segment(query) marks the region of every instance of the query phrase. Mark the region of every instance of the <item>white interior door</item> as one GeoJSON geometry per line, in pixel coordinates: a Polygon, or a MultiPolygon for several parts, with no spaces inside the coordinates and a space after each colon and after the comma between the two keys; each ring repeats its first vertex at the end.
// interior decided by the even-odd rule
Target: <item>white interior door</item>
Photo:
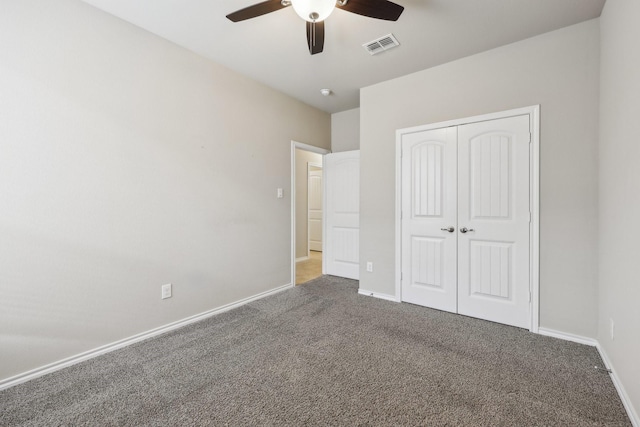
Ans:
{"type": "Polygon", "coordinates": [[[529,230],[530,226],[530,172],[529,168],[530,142],[529,115],[469,124],[460,126],[458,131],[459,169],[458,224],[460,229],[458,235],[458,313],[525,328],[529,328],[530,314],[529,230]]]}
{"type": "Polygon", "coordinates": [[[359,171],[360,167],[359,150],[329,154],[324,157],[323,169],[324,173],[326,196],[326,204],[324,212],[326,219],[326,237],[324,257],[324,266],[326,274],[355,279],[359,279],[359,171]]]}
{"type": "Polygon", "coordinates": [[[401,296],[404,301],[520,327],[528,328],[531,319],[530,290],[530,141],[529,114],[407,134],[402,136],[401,218],[401,296]]]}
{"type": "Polygon", "coordinates": [[[402,141],[402,300],[443,310],[457,312],[457,238],[456,233],[457,211],[457,129],[453,127],[407,134],[402,141]]]}
{"type": "Polygon", "coordinates": [[[316,251],[322,251],[322,220],[323,208],[322,204],[323,196],[323,172],[321,167],[310,164],[308,172],[308,222],[309,250],[316,251]]]}

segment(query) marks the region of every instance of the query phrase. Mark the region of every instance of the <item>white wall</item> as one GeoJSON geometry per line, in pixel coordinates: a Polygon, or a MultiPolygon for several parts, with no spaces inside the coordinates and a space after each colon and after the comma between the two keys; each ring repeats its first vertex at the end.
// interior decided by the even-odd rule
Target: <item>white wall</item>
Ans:
{"type": "Polygon", "coordinates": [[[359,149],[360,133],[360,109],[357,108],[337,113],[331,114],[331,146],[332,152],[337,152],[357,150],[359,149]]]}
{"type": "Polygon", "coordinates": [[[638,44],[640,29],[637,22],[640,15],[640,2],[631,0],[608,0],[601,17],[601,70],[599,179],[599,295],[600,309],[598,339],[604,349],[635,408],[635,418],[640,421],[640,365],[638,361],[640,357],[640,266],[640,229],[638,225],[640,218],[640,145],[639,141],[640,129],[640,50],[638,44]],[[610,318],[615,322],[615,339],[610,338],[610,318]]]}
{"type": "Polygon", "coordinates": [[[599,22],[593,20],[379,84],[361,89],[361,217],[360,264],[374,263],[373,274],[361,269],[359,286],[370,291],[393,295],[395,291],[395,229],[395,133],[397,129],[533,105],[541,104],[541,297],[540,326],[589,337],[596,337],[597,291],[596,287],[598,94],[599,76],[599,22]]]}
{"type": "Polygon", "coordinates": [[[322,164],[323,156],[319,154],[299,149],[295,149],[295,162],[296,198],[295,202],[296,224],[296,247],[295,245],[296,258],[307,257],[308,253],[308,163],[322,164]]]}
{"type": "Polygon", "coordinates": [[[0,19],[0,297],[0,380],[81,352],[290,283],[290,140],[330,148],[330,116],[78,1],[2,1],[0,19]],[[161,302],[160,285],[172,282],[175,296],[161,302]],[[276,187],[286,188],[284,199],[276,199],[276,187]]]}

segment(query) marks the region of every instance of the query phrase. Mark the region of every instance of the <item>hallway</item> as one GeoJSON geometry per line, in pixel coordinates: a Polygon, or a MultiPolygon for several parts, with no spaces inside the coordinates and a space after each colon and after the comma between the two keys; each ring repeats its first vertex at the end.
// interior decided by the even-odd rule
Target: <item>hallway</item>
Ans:
{"type": "Polygon", "coordinates": [[[302,261],[296,262],[296,285],[303,283],[318,277],[322,275],[322,252],[316,251],[309,251],[309,259],[302,261]]]}

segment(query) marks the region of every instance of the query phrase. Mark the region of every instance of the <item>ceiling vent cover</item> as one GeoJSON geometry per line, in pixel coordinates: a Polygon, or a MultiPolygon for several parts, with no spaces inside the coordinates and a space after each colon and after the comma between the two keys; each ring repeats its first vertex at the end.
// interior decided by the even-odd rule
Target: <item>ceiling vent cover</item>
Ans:
{"type": "Polygon", "coordinates": [[[389,34],[379,38],[370,42],[366,43],[362,45],[367,51],[370,55],[374,55],[385,51],[393,48],[400,45],[399,43],[393,34],[389,34]]]}

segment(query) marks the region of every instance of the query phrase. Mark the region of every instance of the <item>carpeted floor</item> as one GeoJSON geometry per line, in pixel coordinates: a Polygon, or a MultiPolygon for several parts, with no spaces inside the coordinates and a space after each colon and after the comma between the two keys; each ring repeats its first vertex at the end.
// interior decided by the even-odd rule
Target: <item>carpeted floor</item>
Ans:
{"type": "Polygon", "coordinates": [[[354,425],[494,426],[631,426],[608,374],[593,369],[602,363],[594,348],[529,333],[524,330],[406,304],[399,304],[358,295],[356,281],[327,276],[172,332],[108,354],[0,392],[0,425],[76,426],[135,425],[155,426],[354,425]]]}

